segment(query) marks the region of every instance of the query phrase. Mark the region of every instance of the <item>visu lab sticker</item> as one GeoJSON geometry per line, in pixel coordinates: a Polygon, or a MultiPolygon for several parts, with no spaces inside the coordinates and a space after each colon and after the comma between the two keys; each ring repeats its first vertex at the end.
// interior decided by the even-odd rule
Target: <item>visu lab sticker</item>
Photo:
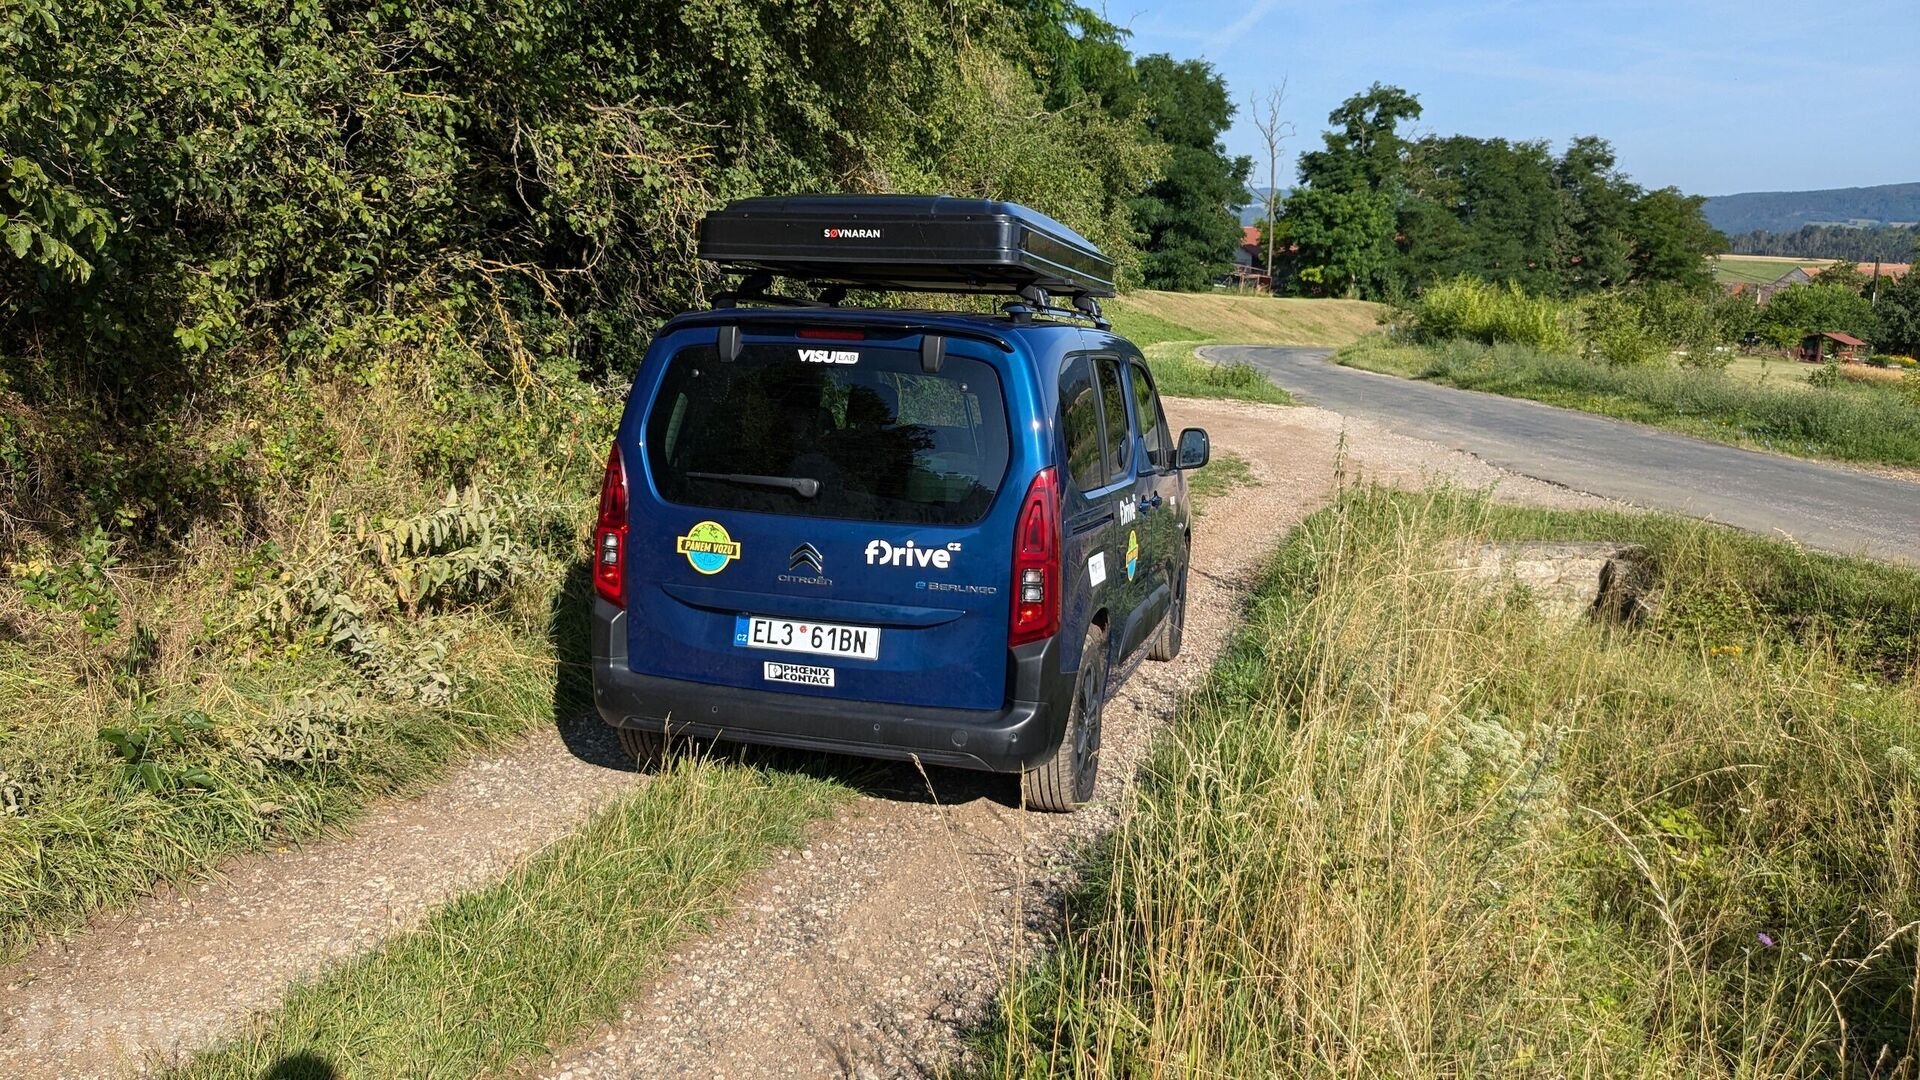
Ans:
{"type": "Polygon", "coordinates": [[[822,666],[795,664],[769,661],[763,664],[763,676],[768,681],[830,688],[835,685],[835,668],[822,666]]]}
{"type": "Polygon", "coordinates": [[[1091,585],[1098,586],[1106,580],[1106,570],[1104,552],[1097,552],[1088,559],[1087,565],[1091,585]]]}

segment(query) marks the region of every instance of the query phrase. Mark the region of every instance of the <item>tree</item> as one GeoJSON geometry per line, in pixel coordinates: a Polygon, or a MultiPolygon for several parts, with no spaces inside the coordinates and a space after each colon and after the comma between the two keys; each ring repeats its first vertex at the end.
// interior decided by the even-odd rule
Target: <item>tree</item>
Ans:
{"type": "Polygon", "coordinates": [[[1567,292],[1578,293],[1620,285],[1632,277],[1632,208],[1643,192],[1617,169],[1615,153],[1608,141],[1592,136],[1575,137],[1553,168],[1561,199],[1558,261],[1564,286],[1567,292]]]}
{"type": "Polygon", "coordinates": [[[1292,122],[1280,120],[1280,112],[1287,96],[1287,80],[1284,76],[1278,87],[1270,87],[1263,103],[1249,98],[1249,109],[1266,146],[1268,170],[1268,182],[1265,195],[1262,232],[1266,251],[1265,270],[1271,289],[1274,269],[1275,223],[1281,198],[1277,186],[1277,165],[1281,143],[1295,134],[1296,129],[1292,122]]]}
{"type": "Polygon", "coordinates": [[[1323,133],[1324,148],[1300,156],[1299,185],[1286,201],[1286,227],[1299,249],[1299,279],[1311,292],[1379,298],[1393,292],[1394,233],[1403,184],[1405,140],[1398,135],[1398,124],[1420,117],[1419,100],[1401,88],[1375,83],[1366,91],[1349,98],[1329,114],[1328,122],[1336,129],[1323,133]]]}
{"type": "Polygon", "coordinates": [[[1401,275],[1411,289],[1466,274],[1488,280],[1512,282],[1537,295],[1562,291],[1555,252],[1560,208],[1552,158],[1545,143],[1454,136],[1424,138],[1408,148],[1405,197],[1400,205],[1401,275]]]}
{"type": "Polygon", "coordinates": [[[1843,260],[1822,268],[1815,276],[1819,283],[1847,288],[1864,295],[1869,284],[1869,278],[1855,262],[1843,260]]]}
{"type": "Polygon", "coordinates": [[[1630,215],[1633,244],[1631,257],[1635,281],[1670,281],[1688,285],[1702,285],[1711,280],[1705,256],[1726,252],[1728,244],[1725,236],[1706,222],[1702,210],[1705,197],[1685,195],[1676,188],[1670,187],[1646,193],[1634,202],[1630,215]]]}
{"type": "Polygon", "coordinates": [[[1920,357],[1920,274],[1909,272],[1896,283],[1889,285],[1883,283],[1880,295],[1873,308],[1880,325],[1880,339],[1874,343],[1886,352],[1920,357]]]}
{"type": "Polygon", "coordinates": [[[1775,342],[1794,341],[1813,333],[1838,331],[1872,342],[1878,335],[1879,326],[1873,306],[1857,292],[1843,286],[1817,282],[1791,285],[1775,293],[1759,313],[1759,325],[1763,334],[1775,342]]]}
{"type": "Polygon", "coordinates": [[[1134,220],[1145,237],[1144,280],[1152,288],[1202,290],[1230,266],[1242,232],[1233,208],[1249,200],[1245,187],[1252,165],[1249,156],[1229,157],[1219,140],[1235,112],[1224,80],[1203,60],[1176,61],[1162,53],[1143,58],[1136,64],[1149,132],[1169,149],[1163,177],[1133,201],[1134,220]]]}

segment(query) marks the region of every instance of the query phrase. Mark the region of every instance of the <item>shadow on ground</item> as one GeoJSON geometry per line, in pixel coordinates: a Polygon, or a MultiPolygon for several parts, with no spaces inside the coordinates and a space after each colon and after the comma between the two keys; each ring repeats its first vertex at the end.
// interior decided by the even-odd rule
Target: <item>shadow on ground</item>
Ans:
{"type": "MultiPolygon", "coordinates": [[[[1019,806],[1019,784],[1012,776],[933,766],[922,769],[912,762],[892,762],[813,752],[804,752],[693,739],[683,750],[748,767],[795,773],[844,785],[863,795],[900,802],[960,804],[984,800],[1010,807],[1019,806]]],[[[613,731],[597,716],[592,702],[589,609],[591,587],[587,561],[579,560],[571,568],[549,614],[548,631],[557,664],[551,701],[555,728],[564,745],[579,760],[594,767],[631,771],[636,767],[613,731]]]]}
{"type": "Polygon", "coordinates": [[[298,1052],[281,1058],[268,1067],[261,1075],[263,1080],[334,1080],[339,1074],[329,1060],[311,1052],[298,1052]]]}

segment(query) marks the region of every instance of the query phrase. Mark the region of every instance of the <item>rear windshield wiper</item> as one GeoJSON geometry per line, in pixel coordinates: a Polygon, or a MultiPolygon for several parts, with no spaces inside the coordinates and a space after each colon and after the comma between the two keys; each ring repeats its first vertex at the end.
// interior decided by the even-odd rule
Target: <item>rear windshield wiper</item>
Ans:
{"type": "Polygon", "coordinates": [[[689,478],[725,482],[786,490],[805,498],[817,497],[821,485],[817,479],[810,478],[728,473],[690,471],[685,474],[689,478]]]}

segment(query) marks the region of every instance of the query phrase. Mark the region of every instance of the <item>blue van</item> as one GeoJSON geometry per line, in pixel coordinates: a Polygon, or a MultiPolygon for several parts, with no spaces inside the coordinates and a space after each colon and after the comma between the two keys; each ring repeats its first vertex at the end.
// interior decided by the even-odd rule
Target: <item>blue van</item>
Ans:
{"type": "Polygon", "coordinates": [[[1087,241],[1058,223],[1014,204],[948,198],[819,196],[738,201],[703,222],[701,254],[747,279],[708,310],[682,314],[660,329],[641,366],[607,463],[593,543],[593,687],[598,710],[638,759],[658,758],[668,737],[712,738],[1020,773],[1026,806],[1070,812],[1094,792],[1103,703],[1142,659],[1172,660],[1181,649],[1192,527],[1185,472],[1208,462],[1208,436],[1197,428],[1173,436],[1142,354],[1100,319],[1097,297],[1112,294],[1111,266],[1087,241]],[[842,306],[847,288],[1008,294],[1011,300],[993,314],[842,306]],[[767,292],[776,273],[818,293],[805,299],[767,292]]]}

